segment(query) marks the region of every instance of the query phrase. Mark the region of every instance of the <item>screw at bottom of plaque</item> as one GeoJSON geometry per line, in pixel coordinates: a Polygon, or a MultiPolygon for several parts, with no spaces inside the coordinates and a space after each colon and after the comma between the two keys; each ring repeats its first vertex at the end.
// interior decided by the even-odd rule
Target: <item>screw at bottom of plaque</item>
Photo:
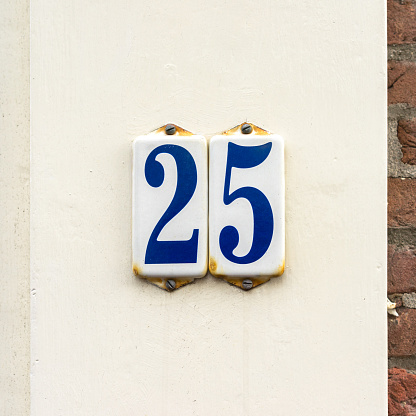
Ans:
{"type": "Polygon", "coordinates": [[[176,282],[174,280],[170,279],[166,281],[165,285],[167,289],[168,290],[170,291],[175,289],[176,287],[176,282]]]}
{"type": "Polygon", "coordinates": [[[253,283],[250,279],[246,279],[242,282],[242,286],[244,290],[248,290],[252,289],[253,285],[253,283]]]}

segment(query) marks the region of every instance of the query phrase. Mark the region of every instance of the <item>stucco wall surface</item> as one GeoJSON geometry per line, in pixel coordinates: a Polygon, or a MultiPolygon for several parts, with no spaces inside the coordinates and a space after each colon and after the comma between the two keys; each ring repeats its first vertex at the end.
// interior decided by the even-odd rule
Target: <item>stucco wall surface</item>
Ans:
{"type": "Polygon", "coordinates": [[[320,0],[313,2],[195,0],[191,1],[106,0],[102,2],[33,0],[31,6],[31,292],[32,416],[81,415],[225,415],[229,416],[300,415],[386,415],[386,136],[386,85],[385,2],[378,0],[373,2],[320,0]],[[207,137],[240,123],[246,119],[285,138],[286,153],[286,270],[283,276],[246,293],[210,276],[170,294],[135,278],[131,269],[131,140],[170,121],[207,137]]]}

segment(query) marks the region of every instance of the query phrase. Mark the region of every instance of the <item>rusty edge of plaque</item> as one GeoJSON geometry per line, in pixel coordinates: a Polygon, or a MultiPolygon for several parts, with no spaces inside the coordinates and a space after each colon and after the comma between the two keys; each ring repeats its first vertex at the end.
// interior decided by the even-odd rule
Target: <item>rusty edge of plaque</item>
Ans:
{"type": "Polygon", "coordinates": [[[243,282],[248,279],[253,283],[251,289],[269,281],[272,278],[280,276],[283,274],[285,267],[285,262],[284,258],[280,266],[277,268],[273,274],[262,276],[256,276],[256,275],[241,277],[241,278],[234,276],[228,276],[220,270],[218,268],[215,258],[211,256],[209,259],[209,271],[211,275],[217,278],[221,278],[230,284],[238,287],[244,290],[248,290],[243,286],[243,282]]]}
{"type": "Polygon", "coordinates": [[[156,286],[169,292],[171,292],[190,283],[194,282],[194,278],[188,278],[190,277],[183,278],[171,277],[167,278],[155,277],[149,277],[144,275],[140,273],[140,268],[137,264],[133,264],[133,271],[135,275],[141,279],[145,279],[150,283],[156,286]],[[167,284],[167,280],[174,280],[176,284],[175,288],[171,289],[167,284]]]}

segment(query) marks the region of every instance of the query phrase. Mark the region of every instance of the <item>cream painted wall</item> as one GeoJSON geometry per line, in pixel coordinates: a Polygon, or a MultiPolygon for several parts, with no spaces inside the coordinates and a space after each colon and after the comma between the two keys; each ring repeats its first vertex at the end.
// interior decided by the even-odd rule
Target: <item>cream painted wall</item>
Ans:
{"type": "Polygon", "coordinates": [[[30,310],[29,279],[29,104],[29,0],[2,0],[1,4],[0,23],[0,214],[0,279],[1,283],[0,298],[0,416],[29,415],[29,406],[30,334],[29,330],[30,310]]]}
{"type": "Polygon", "coordinates": [[[326,415],[381,416],[387,414],[386,305],[386,75],[385,4],[380,0],[371,2],[319,0],[312,2],[195,0],[191,1],[104,0],[100,2],[32,0],[31,11],[31,291],[32,416],[81,415],[198,415],[203,416],[326,415]],[[286,138],[286,274],[246,294],[210,276],[170,294],[135,278],[131,270],[131,141],[137,136],[172,121],[189,130],[211,136],[247,119],[286,138]]]}

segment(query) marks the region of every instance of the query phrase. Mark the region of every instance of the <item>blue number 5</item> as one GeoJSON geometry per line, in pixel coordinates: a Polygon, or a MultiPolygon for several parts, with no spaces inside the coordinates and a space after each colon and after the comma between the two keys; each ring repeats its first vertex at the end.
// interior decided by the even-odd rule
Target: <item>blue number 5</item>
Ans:
{"type": "Polygon", "coordinates": [[[192,236],[189,240],[171,241],[160,241],[157,239],[162,230],[168,222],[176,216],[188,203],[192,197],[195,191],[197,183],[197,171],[194,159],[190,153],[184,148],[180,146],[171,144],[166,144],[155,148],[149,155],[145,164],[145,176],[148,183],[153,187],[157,187],[161,186],[164,180],[164,169],[161,163],[156,161],[156,157],[162,153],[170,154],[175,160],[177,168],[177,184],[175,193],[170,204],[154,228],[149,239],[145,255],[145,264],[197,263],[198,238],[199,230],[194,228],[192,236]]]}
{"type": "Polygon", "coordinates": [[[252,263],[260,259],[266,252],[270,245],[272,239],[274,223],[272,208],[267,198],[259,189],[252,187],[242,187],[229,194],[232,168],[246,169],[255,167],[263,163],[270,153],[272,146],[272,142],[257,146],[241,146],[230,142],[228,145],[228,150],[223,200],[226,205],[230,204],[238,198],[244,198],[248,200],[252,207],[254,227],[253,238],[250,251],[244,256],[236,256],[232,253],[239,243],[239,234],[237,230],[234,226],[227,226],[222,229],[219,238],[220,248],[223,254],[229,261],[239,264],[247,264],[252,263]]]}

